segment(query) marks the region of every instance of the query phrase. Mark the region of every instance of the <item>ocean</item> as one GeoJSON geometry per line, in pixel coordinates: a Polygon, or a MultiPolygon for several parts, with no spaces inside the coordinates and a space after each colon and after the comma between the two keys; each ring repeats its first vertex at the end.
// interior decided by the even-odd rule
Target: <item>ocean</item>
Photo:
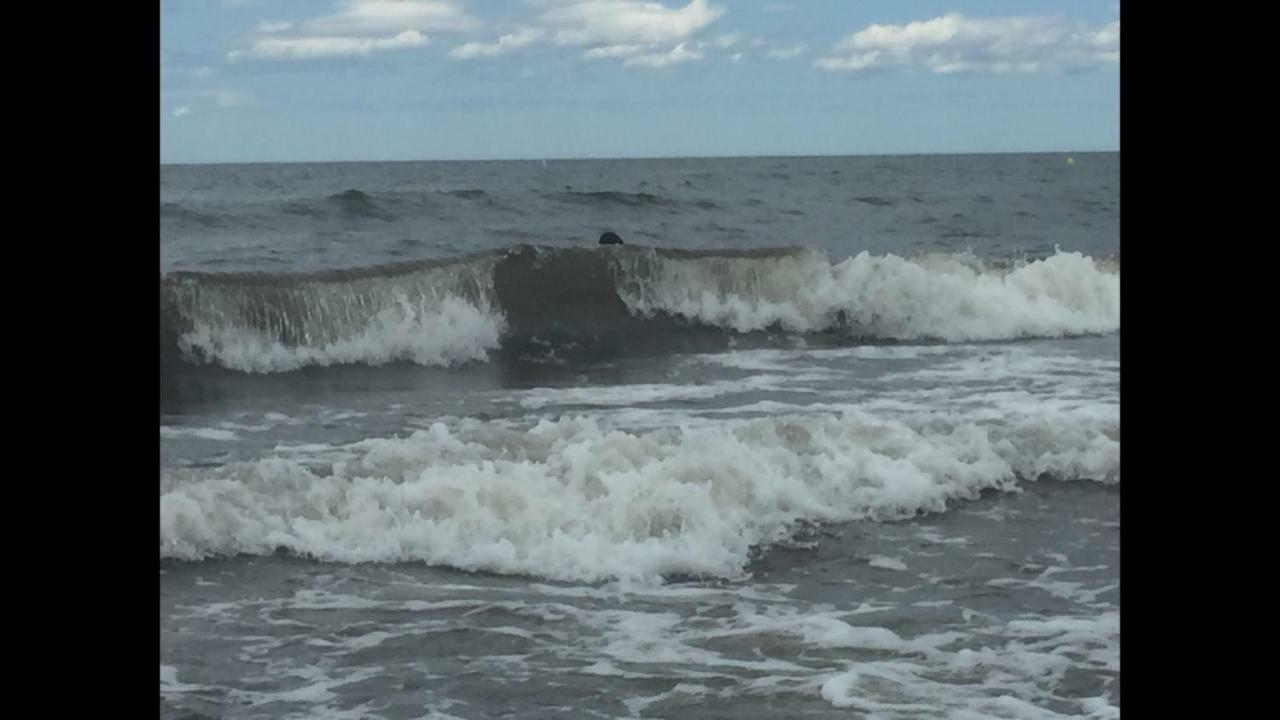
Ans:
{"type": "Polygon", "coordinates": [[[1120,716],[1120,280],[1118,152],[1011,155],[160,166],[160,709],[163,718],[1111,718],[1120,716]],[[625,245],[596,245],[604,231],[619,233],[625,245]]]}

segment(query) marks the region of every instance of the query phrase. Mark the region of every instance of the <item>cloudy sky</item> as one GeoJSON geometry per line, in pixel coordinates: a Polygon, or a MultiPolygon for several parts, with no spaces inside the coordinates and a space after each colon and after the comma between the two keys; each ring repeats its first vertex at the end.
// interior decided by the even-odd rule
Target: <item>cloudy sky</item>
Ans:
{"type": "Polygon", "coordinates": [[[1120,4],[1114,0],[1003,1],[803,0],[160,0],[160,162],[213,162],[867,154],[1119,150],[1120,4]]]}

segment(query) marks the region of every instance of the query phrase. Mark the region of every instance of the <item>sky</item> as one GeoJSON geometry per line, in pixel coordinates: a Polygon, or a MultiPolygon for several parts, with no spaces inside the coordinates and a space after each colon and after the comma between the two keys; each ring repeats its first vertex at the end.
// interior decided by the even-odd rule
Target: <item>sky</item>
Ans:
{"type": "Polygon", "coordinates": [[[1120,130],[1119,65],[1120,5],[1114,0],[1004,1],[860,0],[160,0],[160,163],[440,160],[1119,151],[1120,130]]]}

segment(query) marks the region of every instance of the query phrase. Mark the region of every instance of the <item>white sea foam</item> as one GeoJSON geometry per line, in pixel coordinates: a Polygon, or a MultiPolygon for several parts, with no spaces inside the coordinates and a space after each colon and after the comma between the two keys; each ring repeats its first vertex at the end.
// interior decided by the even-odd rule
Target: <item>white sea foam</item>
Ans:
{"type": "Polygon", "coordinates": [[[451,296],[436,300],[412,299],[401,295],[399,302],[389,304],[348,334],[315,343],[285,343],[273,334],[234,323],[224,324],[201,319],[178,341],[184,352],[213,359],[223,367],[244,372],[263,373],[282,372],[308,366],[326,366],[350,363],[379,364],[404,361],[425,365],[443,366],[487,358],[489,352],[497,347],[505,322],[501,316],[482,306],[451,296]]]}
{"type": "MultiPolygon", "coordinates": [[[[634,314],[647,315],[660,311],[744,333],[775,326],[794,332],[822,331],[841,324],[851,335],[900,340],[935,339],[956,342],[1114,332],[1120,328],[1120,273],[1078,253],[1062,253],[1012,268],[988,267],[970,256],[941,254],[911,258],[863,253],[834,265],[819,251],[764,257],[717,256],[673,257],[642,248],[615,255],[618,294],[634,314]]],[[[243,372],[272,373],[312,366],[405,362],[441,366],[485,359],[501,342],[507,321],[493,291],[493,258],[453,266],[424,269],[404,275],[325,281],[304,281],[281,287],[192,282],[173,285],[173,299],[186,322],[177,343],[185,356],[243,372]]],[[[916,347],[909,351],[863,350],[868,357],[903,358],[930,352],[916,347]]]]}
{"type": "Polygon", "coordinates": [[[159,431],[160,437],[168,439],[193,438],[216,441],[233,441],[239,438],[235,432],[227,429],[198,427],[187,427],[167,426],[161,425],[159,431]]]}
{"type": "Polygon", "coordinates": [[[907,566],[900,558],[881,556],[872,556],[869,561],[869,565],[873,567],[892,570],[903,571],[907,570],[907,566]]]}
{"type": "Polygon", "coordinates": [[[935,356],[972,352],[982,346],[948,344],[944,345],[866,345],[839,348],[799,349],[758,349],[699,355],[693,358],[696,362],[744,370],[776,372],[794,372],[798,364],[802,366],[812,366],[816,362],[856,359],[865,360],[906,361],[935,356]]]}
{"type": "Polygon", "coordinates": [[[335,561],[420,561],[468,569],[576,580],[643,579],[673,573],[739,576],[754,545],[782,540],[795,520],[894,519],[946,508],[951,501],[1042,474],[1118,483],[1118,416],[1082,414],[1012,420],[1006,425],[977,424],[945,414],[890,421],[855,411],[838,416],[787,416],[641,431],[610,430],[591,417],[541,421],[529,429],[471,419],[437,424],[406,437],[367,440],[344,448],[346,459],[315,462],[303,456],[271,458],[217,468],[175,468],[162,471],[160,492],[161,556],[193,559],[218,554],[268,554],[279,548],[335,561]]]}
{"type": "MultiPolygon", "coordinates": [[[[486,667],[491,682],[510,685],[564,673],[624,680],[681,680],[665,692],[644,691],[619,698],[631,711],[665,717],[699,698],[731,691],[736,699],[770,704],[798,694],[877,716],[912,717],[926,712],[947,717],[1048,718],[1066,716],[1116,717],[1108,692],[1119,670],[1119,615],[1114,606],[1081,614],[989,616],[976,625],[967,614],[929,628],[901,623],[900,606],[882,603],[852,608],[808,601],[789,594],[794,587],[713,583],[639,587],[621,596],[612,588],[534,584],[486,587],[425,582],[345,584],[339,593],[310,588],[273,598],[256,597],[184,608],[222,642],[233,641],[238,627],[243,656],[270,663],[286,681],[280,687],[233,691],[233,698],[256,705],[279,702],[311,707],[345,705],[365,696],[354,684],[380,673],[390,654],[409,652],[407,641],[430,644],[433,634],[473,633],[478,646],[501,635],[519,638],[536,652],[488,654],[467,660],[470,668],[486,667]],[[359,611],[366,622],[332,634],[297,621],[298,613],[359,611]],[[261,633],[260,623],[288,623],[312,632],[303,655],[296,644],[261,633]]],[[[174,668],[161,665],[162,695],[201,689],[178,682],[174,668]]],[[[424,677],[435,677],[445,659],[427,653],[418,664],[424,677]]],[[[621,692],[649,688],[620,682],[621,692]]],[[[913,606],[940,607],[949,603],[917,602],[913,606]]]]}
{"type": "Polygon", "coordinates": [[[161,694],[172,693],[183,693],[197,691],[203,689],[203,686],[190,684],[179,681],[177,677],[178,669],[173,666],[160,664],[160,690],[161,694]]]}
{"type": "Polygon", "coordinates": [[[181,279],[169,286],[176,312],[184,321],[177,345],[186,357],[215,363],[229,369],[257,373],[283,372],[303,367],[358,363],[377,365],[399,361],[430,365],[447,365],[485,358],[497,345],[506,323],[493,298],[493,257],[397,274],[358,277],[301,279],[279,285],[261,284],[250,281],[181,279]]]}
{"type": "Polygon", "coordinates": [[[685,403],[736,393],[764,390],[784,390],[794,378],[772,375],[755,375],[750,377],[734,381],[720,381],[694,385],[670,383],[638,384],[557,388],[551,387],[526,390],[518,394],[519,403],[526,408],[538,409],[554,405],[572,405],[615,406],[627,408],[640,404],[679,401],[685,403]]]}
{"type": "Polygon", "coordinates": [[[662,311],[744,332],[778,325],[787,330],[805,332],[827,329],[841,315],[854,333],[888,339],[940,339],[954,342],[1032,337],[1050,337],[1118,331],[1120,324],[1120,273],[1101,268],[1092,257],[1063,252],[1010,269],[989,267],[969,256],[940,254],[908,259],[893,255],[873,256],[865,252],[832,266],[823,253],[813,252],[764,259],[748,257],[671,257],[641,254],[619,255],[621,297],[634,312],[645,314],[662,311]]]}

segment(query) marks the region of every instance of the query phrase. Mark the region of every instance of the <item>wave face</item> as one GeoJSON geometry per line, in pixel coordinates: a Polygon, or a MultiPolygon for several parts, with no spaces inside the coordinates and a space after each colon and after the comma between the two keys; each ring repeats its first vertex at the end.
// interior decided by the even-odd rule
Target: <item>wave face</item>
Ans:
{"type": "Polygon", "coordinates": [[[482,359],[497,346],[505,325],[501,313],[495,310],[492,282],[494,257],[478,257],[443,263],[416,263],[358,271],[294,275],[176,273],[162,280],[162,360],[166,351],[178,353],[188,363],[216,365],[241,372],[269,373],[340,364],[382,364],[401,360],[426,365],[444,365],[482,359]]]}
{"type": "Polygon", "coordinates": [[[730,252],[676,250],[631,246],[577,249],[524,246],[440,262],[409,263],[358,270],[293,275],[176,273],[161,279],[162,349],[188,364],[210,364],[242,372],[273,373],[313,366],[402,362],[442,366],[484,359],[506,343],[568,348],[603,342],[628,345],[681,329],[735,334],[756,332],[823,333],[852,341],[974,341],[1056,337],[1114,332],[1120,327],[1119,262],[1103,265],[1079,253],[1057,253],[1047,258],[1008,265],[988,264],[968,254],[933,254],[910,258],[862,253],[832,266],[824,253],[796,247],[730,252]]]}
{"type": "Polygon", "coordinates": [[[531,575],[561,580],[652,579],[669,573],[740,577],[755,548],[788,539],[799,521],[893,520],[946,509],[949,502],[1042,476],[1119,483],[1119,408],[1016,417],[1001,425],[968,422],[941,413],[894,421],[851,411],[838,416],[782,416],[702,426],[623,431],[586,417],[542,421],[527,429],[471,419],[436,423],[405,438],[370,439],[338,448],[311,463],[279,457],[209,469],[170,469],[161,473],[161,558],[195,559],[240,553],[269,554],[282,548],[305,556],[346,563],[419,561],[467,570],[531,575]]]}

